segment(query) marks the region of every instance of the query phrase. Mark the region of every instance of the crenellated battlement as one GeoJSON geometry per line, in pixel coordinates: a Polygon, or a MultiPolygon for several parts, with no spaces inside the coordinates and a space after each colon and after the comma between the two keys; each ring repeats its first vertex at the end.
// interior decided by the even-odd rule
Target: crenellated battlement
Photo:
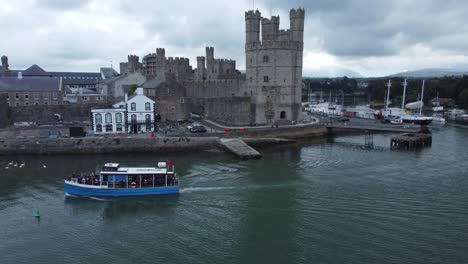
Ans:
{"type": "Polygon", "coordinates": [[[245,18],[248,19],[259,19],[261,16],[261,14],[258,9],[256,11],[250,10],[246,12],[245,13],[245,18]]]}
{"type": "Polygon", "coordinates": [[[156,51],[156,55],[159,57],[165,57],[165,49],[163,48],[157,48],[156,51]]]}
{"type": "Polygon", "coordinates": [[[302,20],[305,16],[305,10],[306,9],[302,8],[295,9],[294,8],[290,10],[290,18],[302,18],[302,20]]]}
{"type": "Polygon", "coordinates": [[[272,16],[270,19],[266,18],[262,18],[262,20],[261,18],[262,26],[265,24],[275,24],[279,25],[280,23],[280,17],[278,16],[272,16]]]}

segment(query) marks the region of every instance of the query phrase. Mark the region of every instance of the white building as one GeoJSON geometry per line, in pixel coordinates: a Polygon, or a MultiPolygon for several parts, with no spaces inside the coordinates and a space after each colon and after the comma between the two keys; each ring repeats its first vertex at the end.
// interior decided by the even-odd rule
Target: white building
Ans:
{"type": "Polygon", "coordinates": [[[143,94],[143,88],[137,88],[135,95],[128,97],[125,94],[125,100],[118,103],[114,104],[112,109],[92,109],[93,127],[95,134],[126,133],[134,133],[153,132],[156,130],[155,117],[155,111],[156,107],[155,102],[143,94]]]}

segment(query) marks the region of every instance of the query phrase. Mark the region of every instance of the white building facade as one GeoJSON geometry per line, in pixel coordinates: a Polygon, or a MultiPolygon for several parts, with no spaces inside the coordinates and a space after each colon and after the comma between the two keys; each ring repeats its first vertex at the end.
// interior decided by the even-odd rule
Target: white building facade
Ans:
{"type": "Polygon", "coordinates": [[[153,132],[157,129],[155,119],[156,106],[155,102],[143,94],[143,88],[137,88],[136,94],[128,98],[125,95],[125,100],[118,103],[114,104],[112,109],[92,109],[93,128],[94,134],[128,133],[138,133],[153,132]]]}

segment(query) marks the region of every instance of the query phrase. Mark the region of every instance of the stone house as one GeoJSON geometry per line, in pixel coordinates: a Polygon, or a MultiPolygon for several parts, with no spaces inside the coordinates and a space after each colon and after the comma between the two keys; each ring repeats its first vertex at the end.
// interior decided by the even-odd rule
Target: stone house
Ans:
{"type": "Polygon", "coordinates": [[[100,84],[98,90],[103,94],[107,96],[109,102],[116,102],[124,99],[125,94],[129,92],[133,84],[134,85],[140,86],[146,81],[146,77],[140,72],[133,72],[133,73],[118,75],[120,76],[115,76],[108,79],[104,79],[100,84]]]}
{"type": "Polygon", "coordinates": [[[158,102],[158,113],[162,121],[174,121],[178,120],[183,119],[188,116],[188,104],[189,100],[186,100],[186,91],[184,86],[180,83],[174,80],[168,80],[164,82],[156,78],[152,80],[145,82],[142,86],[144,90],[144,94],[158,102]]]}
{"type": "Polygon", "coordinates": [[[92,126],[95,134],[127,133],[136,133],[153,132],[157,130],[156,121],[156,105],[154,101],[143,94],[143,88],[137,88],[135,95],[128,97],[124,95],[124,100],[113,105],[113,108],[109,109],[92,109],[92,126]]]}
{"type": "Polygon", "coordinates": [[[23,77],[21,72],[19,72],[17,77],[0,77],[0,94],[6,94],[7,105],[11,107],[41,105],[59,105],[63,104],[63,91],[62,78],[50,77],[31,77],[27,76],[23,77]]]}

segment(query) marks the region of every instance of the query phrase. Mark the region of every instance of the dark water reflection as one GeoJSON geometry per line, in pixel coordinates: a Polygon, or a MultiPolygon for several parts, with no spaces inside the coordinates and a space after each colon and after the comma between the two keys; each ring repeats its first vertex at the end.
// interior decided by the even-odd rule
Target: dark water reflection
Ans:
{"type": "Polygon", "coordinates": [[[414,151],[390,151],[389,146],[389,135],[375,135],[373,148],[364,147],[364,136],[335,138],[332,143],[324,141],[261,149],[264,156],[261,160],[239,161],[229,155],[221,153],[208,153],[157,155],[50,156],[34,157],[0,157],[0,263],[208,263],[468,263],[468,162],[468,129],[444,128],[434,132],[433,147],[414,151]],[[117,199],[66,197],[63,192],[63,178],[74,172],[95,171],[105,162],[118,162],[129,165],[146,166],[165,159],[174,160],[183,185],[180,195],[142,198],[125,198],[117,199]],[[38,208],[42,215],[40,222],[34,218],[34,213],[38,208]],[[12,161],[18,166],[8,165],[12,161]]]}

